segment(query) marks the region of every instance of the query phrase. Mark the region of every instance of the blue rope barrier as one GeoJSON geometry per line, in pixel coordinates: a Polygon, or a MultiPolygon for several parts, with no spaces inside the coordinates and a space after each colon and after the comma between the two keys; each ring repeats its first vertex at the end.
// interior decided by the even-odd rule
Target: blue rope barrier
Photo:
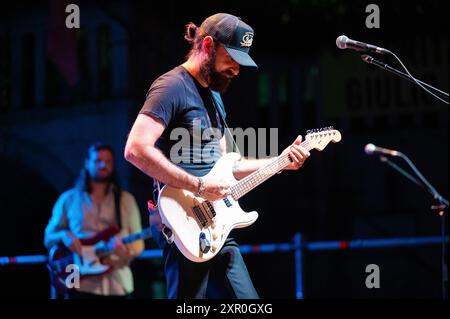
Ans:
{"type": "Polygon", "coordinates": [[[5,257],[0,257],[0,266],[4,265],[19,264],[42,264],[46,263],[48,259],[46,255],[28,255],[30,256],[25,256],[5,257]]]}
{"type": "MultiPolygon", "coordinates": [[[[240,245],[241,252],[244,254],[267,253],[283,252],[296,251],[296,253],[302,249],[311,251],[326,250],[360,249],[393,247],[410,246],[416,246],[436,244],[442,243],[442,238],[437,236],[429,237],[398,238],[388,239],[365,239],[345,241],[326,241],[320,242],[302,243],[301,236],[298,232],[294,237],[293,243],[274,243],[255,245],[240,245]]],[[[24,255],[26,256],[0,257],[0,265],[23,264],[41,264],[47,262],[47,255],[24,255]]],[[[144,250],[137,259],[149,259],[162,257],[162,250],[157,249],[144,250]]],[[[445,241],[448,243],[448,236],[445,241]]],[[[296,258],[302,258],[297,256],[296,258]]]]}
{"type": "Polygon", "coordinates": [[[240,249],[241,253],[245,254],[254,253],[266,253],[283,252],[287,252],[292,251],[294,247],[292,243],[282,243],[278,244],[271,244],[249,245],[240,245],[240,249]]]}
{"type": "Polygon", "coordinates": [[[147,259],[160,258],[164,255],[163,254],[161,249],[154,249],[152,250],[145,250],[136,258],[139,259],[147,259]]]}
{"type": "MultiPolygon", "coordinates": [[[[313,251],[322,250],[332,250],[353,249],[376,248],[396,247],[407,246],[417,246],[434,244],[438,244],[442,243],[442,237],[434,236],[432,237],[421,237],[403,238],[381,239],[365,239],[345,241],[330,241],[318,242],[306,243],[303,247],[307,250],[313,251]]],[[[448,236],[446,239],[446,243],[448,243],[448,236]]]]}
{"type": "MultiPolygon", "coordinates": [[[[367,249],[412,246],[418,246],[438,244],[442,244],[442,237],[435,236],[429,237],[396,238],[388,239],[362,239],[346,241],[345,240],[337,241],[330,241],[303,243],[302,238],[300,233],[296,233],[291,243],[274,243],[255,245],[241,245],[240,249],[243,254],[287,252],[294,251],[295,263],[295,273],[296,295],[296,299],[303,299],[303,250],[313,251],[334,250],[367,249]]],[[[31,255],[29,256],[0,257],[0,266],[9,265],[45,264],[48,260],[47,255],[31,255]]],[[[137,259],[150,259],[162,257],[162,249],[150,249],[143,251],[137,259]]],[[[448,244],[448,236],[444,241],[448,244]]]]}

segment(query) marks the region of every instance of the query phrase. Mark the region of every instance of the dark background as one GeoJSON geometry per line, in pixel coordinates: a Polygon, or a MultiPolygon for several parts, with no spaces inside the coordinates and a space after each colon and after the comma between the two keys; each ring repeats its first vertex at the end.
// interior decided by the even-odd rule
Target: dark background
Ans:
{"type": "MultiPolygon", "coordinates": [[[[223,97],[230,127],[278,128],[280,151],[308,129],[334,125],[343,135],[342,141],[312,155],[300,172],[283,172],[240,200],[243,209],[259,211],[260,217],[253,226],[233,232],[239,242],[249,244],[287,242],[299,231],[307,241],[431,236],[440,235],[440,218],[430,210],[432,196],[374,157],[364,154],[364,145],[370,143],[402,151],[412,160],[423,174],[444,197],[448,199],[448,106],[434,99],[411,83],[363,62],[358,52],[338,49],[334,41],[341,35],[387,48],[397,54],[416,77],[448,92],[448,1],[375,1],[380,9],[380,29],[368,29],[365,24],[367,2],[363,1],[192,1],[117,1],[77,1],[81,12],[81,28],[76,31],[76,85],[70,86],[50,54],[38,56],[40,41],[46,41],[52,1],[19,1],[4,8],[0,14],[0,185],[0,256],[44,254],[43,231],[59,193],[70,186],[80,167],[86,146],[100,138],[116,146],[119,174],[125,187],[135,195],[141,208],[143,226],[147,226],[146,201],[150,197],[151,180],[121,158],[126,136],[144,100],[146,91],[156,78],[182,62],[189,48],[183,37],[184,25],[191,21],[200,25],[204,18],[217,12],[228,12],[239,16],[256,30],[251,55],[260,67],[258,71],[242,70],[223,97]],[[103,18],[108,23],[99,25],[94,39],[96,64],[90,60],[89,41],[93,38],[88,26],[103,18]],[[42,30],[40,38],[29,32],[16,31],[21,27],[42,30]],[[123,64],[127,71],[124,76],[113,73],[123,64]],[[118,28],[122,37],[114,41],[118,28]],[[16,70],[20,70],[20,82],[16,70]]],[[[304,258],[304,298],[440,298],[440,246],[323,252],[307,252],[304,258]],[[369,290],[364,286],[367,264],[378,264],[381,271],[381,288],[369,290]]],[[[295,298],[294,259],[292,254],[277,253],[244,256],[257,289],[263,298],[295,298]]],[[[34,266],[8,266],[0,268],[1,294],[11,297],[48,298],[48,276],[44,265],[34,266]]],[[[133,265],[137,298],[166,298],[161,260],[135,261],[133,265]]],[[[373,56],[400,69],[393,57],[373,56]]],[[[74,56],[61,54],[58,59],[72,60],[74,56]]],[[[147,248],[157,248],[151,239],[146,241],[147,248]]],[[[408,168],[401,160],[395,163],[408,168]]]]}

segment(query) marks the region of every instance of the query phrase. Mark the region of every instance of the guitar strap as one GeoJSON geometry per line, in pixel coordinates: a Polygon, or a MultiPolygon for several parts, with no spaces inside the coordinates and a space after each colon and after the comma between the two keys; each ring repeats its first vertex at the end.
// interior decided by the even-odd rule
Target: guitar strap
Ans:
{"type": "Polygon", "coordinates": [[[214,96],[215,93],[211,91],[210,97],[213,105],[216,111],[219,115],[222,121],[224,128],[224,132],[226,143],[226,153],[229,153],[227,152],[228,148],[228,145],[232,144],[234,146],[231,148],[231,152],[236,152],[240,154],[242,157],[242,154],[239,149],[237,144],[234,139],[230,129],[225,119],[224,112],[220,106],[219,106],[217,101],[215,97],[214,96]]]}
{"type": "MultiPolygon", "coordinates": [[[[161,222],[160,217],[159,220],[155,223],[160,224],[161,230],[161,232],[164,236],[168,244],[171,244],[174,240],[174,234],[171,229],[161,222]]],[[[158,204],[158,198],[161,191],[161,182],[155,179],[153,179],[153,201],[156,206],[157,214],[159,214],[159,211],[157,206],[158,204]]],[[[158,229],[158,225],[154,225],[157,227],[158,229]]]]}
{"type": "Polygon", "coordinates": [[[113,185],[113,193],[114,197],[115,209],[116,221],[119,228],[120,230],[122,227],[121,212],[120,205],[121,193],[121,189],[115,185],[113,185]]]}

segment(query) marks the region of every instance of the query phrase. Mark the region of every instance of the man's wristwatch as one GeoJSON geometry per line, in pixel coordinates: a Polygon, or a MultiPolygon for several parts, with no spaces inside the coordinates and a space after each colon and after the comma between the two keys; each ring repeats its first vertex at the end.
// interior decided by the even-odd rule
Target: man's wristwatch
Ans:
{"type": "Polygon", "coordinates": [[[198,188],[196,193],[195,194],[196,197],[198,197],[202,195],[205,189],[203,179],[200,177],[198,177],[198,188]]]}

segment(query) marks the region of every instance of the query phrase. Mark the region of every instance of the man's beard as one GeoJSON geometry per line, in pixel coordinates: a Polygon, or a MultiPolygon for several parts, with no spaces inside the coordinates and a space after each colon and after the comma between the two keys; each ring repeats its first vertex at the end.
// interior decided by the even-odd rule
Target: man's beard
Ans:
{"type": "Polygon", "coordinates": [[[112,174],[109,174],[105,176],[99,175],[98,174],[94,176],[91,176],[91,179],[93,182],[102,183],[110,184],[112,181],[112,174]]]}
{"type": "Polygon", "coordinates": [[[208,84],[209,88],[212,90],[217,91],[223,94],[227,89],[231,82],[231,79],[228,78],[215,70],[216,52],[215,48],[212,48],[210,54],[205,61],[201,64],[200,71],[202,76],[208,84]]]}

